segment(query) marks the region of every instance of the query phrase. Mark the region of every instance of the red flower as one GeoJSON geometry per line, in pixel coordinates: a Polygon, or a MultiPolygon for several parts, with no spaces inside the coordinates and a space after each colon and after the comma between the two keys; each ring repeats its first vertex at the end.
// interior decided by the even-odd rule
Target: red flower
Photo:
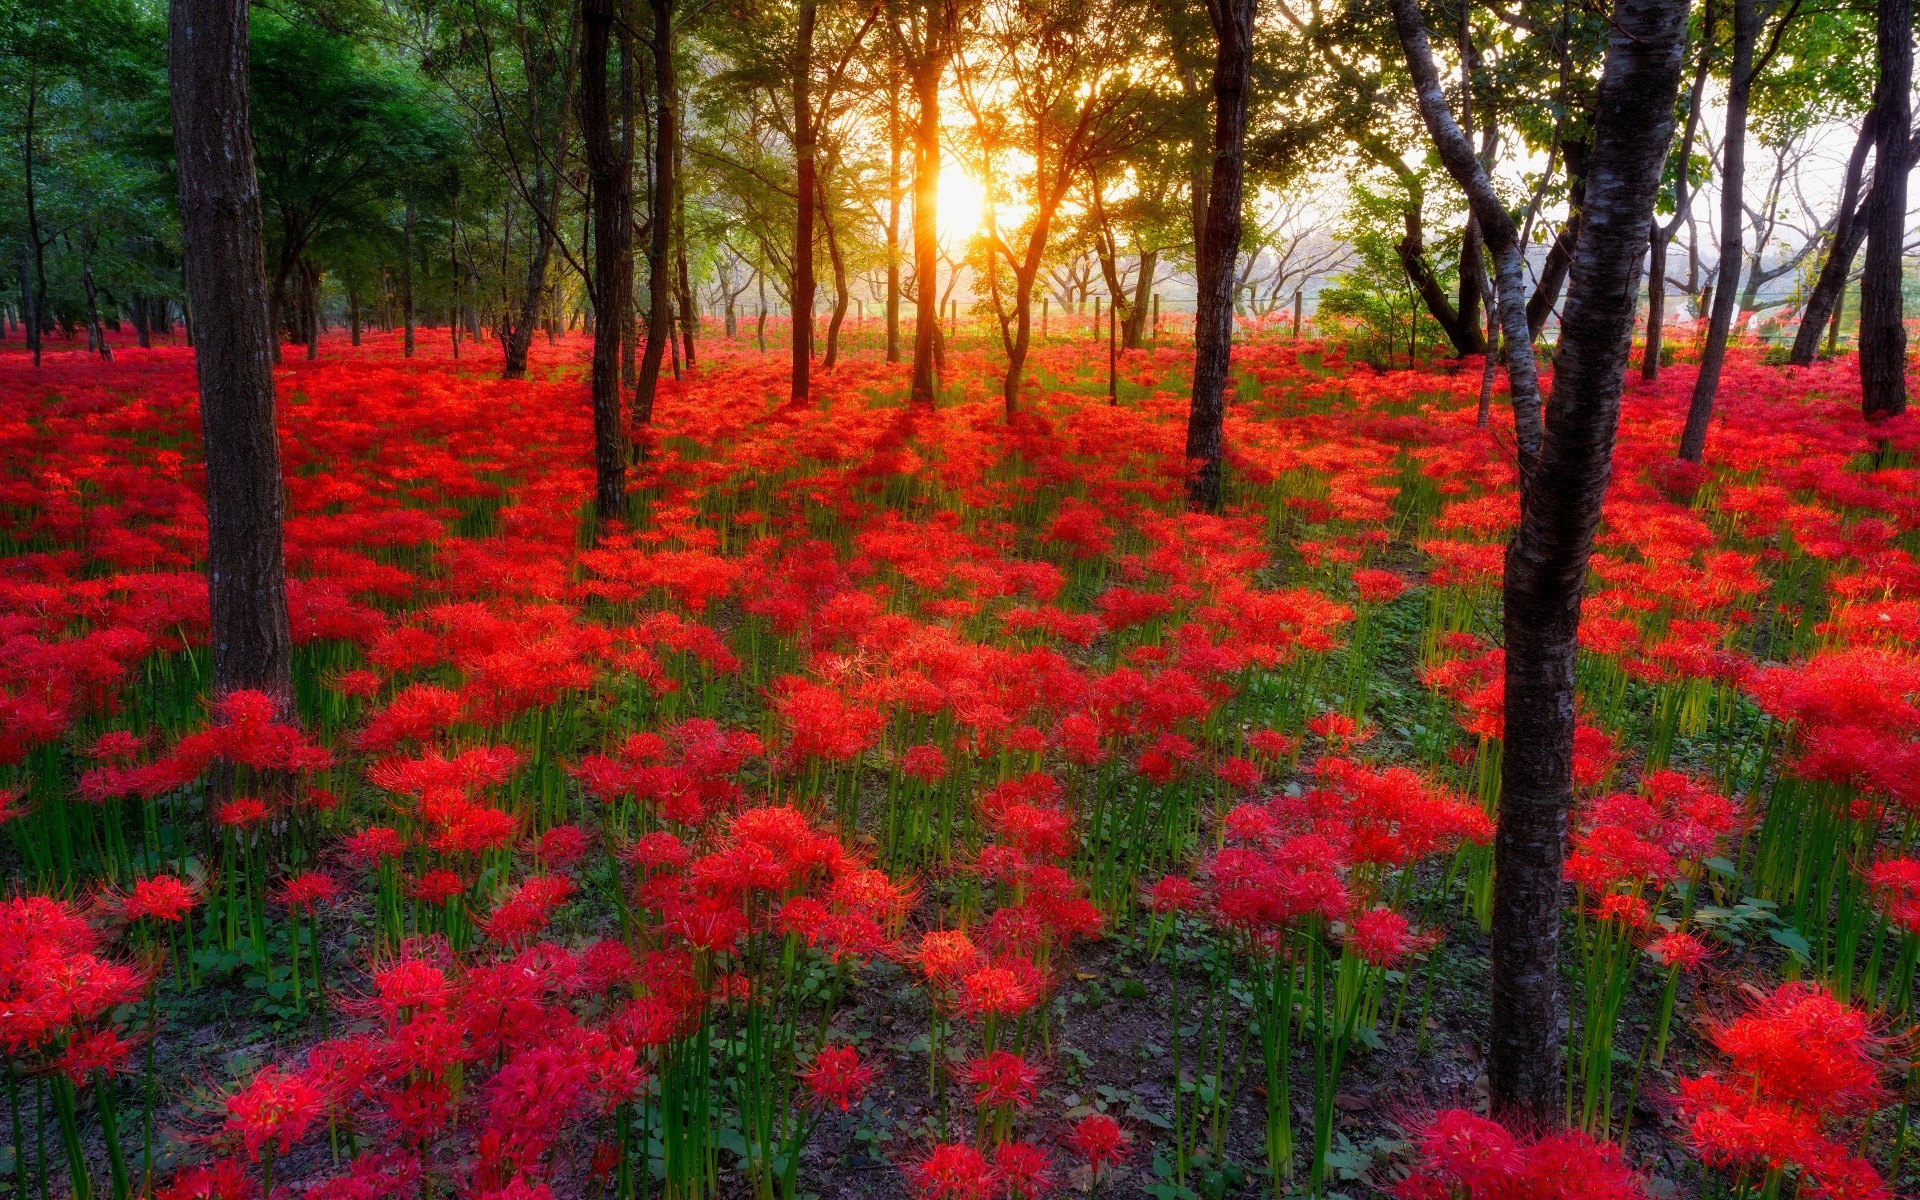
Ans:
{"type": "Polygon", "coordinates": [[[288,880],[280,890],[276,898],[291,909],[312,912],[316,905],[331,902],[339,893],[339,884],[331,877],[321,872],[305,872],[288,880]]]}
{"type": "Polygon", "coordinates": [[[994,1182],[1009,1200],[1035,1200],[1053,1187],[1054,1181],[1050,1159],[1041,1147],[1025,1142],[1007,1142],[995,1147],[992,1161],[994,1182]]]}
{"type": "Polygon", "coordinates": [[[1099,1177],[1104,1166],[1124,1161],[1132,1138],[1112,1118],[1104,1114],[1096,1113],[1087,1116],[1075,1123],[1066,1138],[1067,1145],[1078,1155],[1087,1161],[1095,1179],[1099,1177]]]}
{"type": "Polygon", "coordinates": [[[987,1161],[977,1149],[964,1143],[935,1145],[923,1158],[906,1168],[909,1185],[918,1200],[985,1200],[991,1194],[994,1177],[987,1161]]]}
{"type": "Polygon", "coordinates": [[[1149,908],[1157,913],[1192,912],[1201,905],[1204,897],[1201,889],[1189,879],[1173,875],[1165,875],[1160,878],[1149,891],[1146,900],[1149,908]]]}
{"type": "Polygon", "coordinates": [[[856,1049],[849,1046],[827,1046],[820,1051],[812,1065],[801,1077],[815,1104],[824,1107],[831,1106],[844,1113],[859,1103],[873,1080],[873,1068],[861,1063],[856,1049]]]}
{"type": "Polygon", "coordinates": [[[130,921],[145,919],[177,923],[199,902],[199,896],[192,886],[174,876],[157,875],[135,883],[120,904],[123,915],[130,921]]]}
{"type": "Polygon", "coordinates": [[[1006,1051],[997,1051],[967,1063],[963,1071],[963,1079],[975,1089],[975,1104],[982,1108],[996,1108],[1008,1106],[1025,1110],[1031,1103],[1040,1078],[1039,1068],[1016,1054],[1006,1051]]]}
{"type": "Polygon", "coordinates": [[[263,1146],[272,1141],[280,1154],[285,1154],[305,1133],[319,1115],[321,1096],[302,1075],[283,1073],[274,1067],[266,1067],[227,1099],[226,1131],[238,1134],[249,1158],[258,1161],[263,1146]]]}

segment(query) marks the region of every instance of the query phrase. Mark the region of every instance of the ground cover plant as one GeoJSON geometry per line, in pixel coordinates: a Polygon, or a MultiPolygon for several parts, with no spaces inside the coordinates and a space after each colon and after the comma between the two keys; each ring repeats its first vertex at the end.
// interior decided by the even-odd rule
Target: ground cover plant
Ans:
{"type": "Polygon", "coordinates": [[[709,330],[700,367],[662,385],[624,522],[595,514],[585,338],[536,339],[527,380],[499,380],[484,348],[456,362],[442,332],[322,341],[318,357],[278,368],[295,712],[244,689],[212,702],[198,404],[188,349],[1,355],[0,783],[8,890],[0,905],[0,1050],[7,1056],[7,1180],[17,1196],[315,1197],[1281,1195],[1874,1197],[1912,1186],[1920,775],[1920,515],[1912,419],[1863,425],[1853,361],[1785,369],[1736,344],[1705,463],[1673,460],[1691,383],[1690,342],[1659,382],[1630,385],[1579,638],[1575,825],[1565,875],[1565,1100],[1554,1128],[1489,1118],[1480,1048],[1504,714],[1497,598],[1517,479],[1510,438],[1477,423],[1478,363],[1378,372],[1276,322],[1248,322],[1235,349],[1221,512],[1188,511],[1184,443],[1191,346],[1176,327],[1124,356],[1109,403],[1105,346],[1081,336],[1041,338],[1023,411],[1006,420],[993,356],[956,335],[938,407],[907,405],[908,371],[862,343],[794,404],[785,360],[709,330]]]}

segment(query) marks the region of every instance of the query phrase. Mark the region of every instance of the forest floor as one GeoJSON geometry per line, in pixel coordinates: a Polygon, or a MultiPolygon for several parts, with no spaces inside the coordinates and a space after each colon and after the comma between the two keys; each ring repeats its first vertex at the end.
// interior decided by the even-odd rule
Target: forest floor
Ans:
{"type": "MultiPolygon", "coordinates": [[[[709,335],[700,365],[664,386],[626,530],[595,530],[582,337],[541,344],[528,382],[496,380],[497,350],[426,330],[411,362],[381,333],[279,369],[300,735],[331,758],[267,789],[263,824],[228,825],[209,781],[169,775],[208,720],[193,366],[184,348],[121,348],[112,364],[57,349],[38,372],[10,345],[0,352],[0,611],[5,695],[50,697],[48,714],[8,711],[0,783],[25,798],[0,857],[10,888],[84,901],[112,956],[154,963],[158,994],[99,1017],[141,1045],[76,1096],[93,1190],[110,1194],[99,1090],[110,1094],[134,1188],[228,1156],[259,1172],[227,1096],[270,1064],[307,1075],[318,1097],[272,1163],[275,1188],[328,1200],[391,1194],[620,1197],[676,1187],[752,1196],[753,999],[710,1002],[698,1085],[714,1104],[705,1183],[688,1185],[663,1129],[620,1137],[620,1113],[665,1111],[679,1039],[635,1035],[631,1007],[718,961],[779,1016],[770,1069],[784,1081],[830,1044],[855,1047],[874,1080],[847,1112],[780,1092],[781,1119],[812,1129],[793,1177],[800,1196],[905,1196],[934,1145],[1041,1146],[1057,1187],[1118,1199],[1308,1194],[1317,1123],[1325,1123],[1323,1195],[1383,1196],[1408,1172],[1433,1112],[1485,1109],[1488,942],[1477,914],[1497,759],[1497,556],[1513,511],[1511,458],[1498,430],[1474,427],[1478,363],[1377,371],[1324,344],[1255,332],[1238,352],[1226,514],[1180,514],[1185,354],[1176,340],[1123,355],[1117,404],[1106,404],[1106,348],[1091,339],[1043,338],[1020,421],[1003,421],[993,360],[958,338],[936,413],[903,407],[904,375],[859,327],[810,408],[785,404],[785,360],[709,335]],[[738,867],[741,810],[792,803],[828,841],[832,888],[794,870],[780,927],[751,903],[733,958],[692,952],[697,868],[663,899],[641,835],[671,833],[714,872],[738,867]],[[1305,989],[1286,1010],[1293,1177],[1272,1179],[1260,946],[1282,945],[1303,981],[1356,971],[1369,1007],[1328,1075],[1330,1001],[1305,989]],[[1029,995],[1003,1026],[930,973],[926,932],[969,930],[983,964],[1012,963],[1029,995]],[[452,1041],[410,1059],[380,971],[417,956],[446,973],[452,1041]],[[1236,848],[1267,854],[1251,891],[1325,876],[1340,898],[1252,933],[1228,902],[1236,848]],[[551,1069],[594,1081],[576,1096],[519,1063],[630,1042],[653,1077],[619,1109],[602,1060],[551,1069]],[[166,872],[191,881],[202,906],[180,933],[125,917],[133,883],[166,872]],[[964,1073],[998,1039],[1038,1072],[1014,1104],[978,1109],[964,1073]],[[1354,919],[1377,906],[1421,935],[1375,963],[1355,957],[1354,919]],[[1069,1131],[1091,1113],[1116,1117],[1130,1145],[1095,1177],[1069,1131]],[[342,888],[302,936],[280,889],[316,870],[342,888]],[[1383,793],[1448,810],[1447,830],[1415,845],[1413,817],[1359,810],[1383,793]],[[1193,879],[1206,900],[1171,916],[1142,899],[1165,876],[1193,879]],[[887,871],[890,900],[853,901],[855,860],[887,871]],[[433,1119],[409,1124],[401,1100],[426,1081],[444,1090],[433,1119]],[[708,722],[759,739],[716,767],[708,722]],[[342,1044],[371,1056],[349,1084],[321,1060],[342,1044]],[[405,852],[376,862],[352,838],[391,828],[405,852]],[[474,807],[510,816],[504,841],[471,833],[474,807]],[[1361,835],[1384,825],[1395,849],[1370,858],[1361,835]],[[783,976],[757,949],[800,948],[783,976]],[[469,1014],[516,1007],[506,1032],[469,1014]],[[510,746],[502,769],[461,755],[510,746]]],[[[1736,350],[1705,482],[1667,469],[1692,368],[1631,388],[1582,664],[1581,835],[1607,795],[1643,793],[1672,770],[1741,811],[1717,836],[1603,883],[1649,903],[1617,964],[1571,882],[1565,928],[1571,1120],[1618,1144],[1653,1200],[1711,1194],[1732,1177],[1703,1169],[1678,1082],[1726,1067],[1712,1031],[1779,980],[1812,979],[1878,1008],[1884,1095],[1817,1118],[1824,1136],[1858,1146],[1901,1195],[1913,1184],[1898,1046],[1911,1023],[1891,965],[1910,947],[1858,889],[1808,898],[1770,855],[1808,861],[1794,833],[1796,729],[1763,677],[1860,646],[1910,664],[1911,634],[1851,636],[1858,603],[1912,603],[1920,526],[1912,429],[1871,439],[1848,414],[1847,363],[1787,376],[1736,350]],[[1599,1115],[1583,1104],[1596,987],[1617,1002],[1599,1115]],[[1671,974],[1646,945],[1683,930],[1710,946],[1701,970],[1671,974]],[[1663,1063],[1647,1054],[1664,1009],[1673,1014],[1663,1063]]],[[[54,1077],[23,1052],[0,1169],[27,1195],[60,1195],[68,1173],[54,1077]]],[[[1897,856],[1913,834],[1875,812],[1828,853],[1897,856]]],[[[1856,771],[1854,807],[1898,790],[1856,771]]]]}

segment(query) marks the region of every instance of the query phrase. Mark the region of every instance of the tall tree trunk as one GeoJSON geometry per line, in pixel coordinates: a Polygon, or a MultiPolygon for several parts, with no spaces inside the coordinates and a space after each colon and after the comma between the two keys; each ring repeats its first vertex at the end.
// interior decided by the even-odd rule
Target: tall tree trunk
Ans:
{"type": "Polygon", "coordinates": [[[895,51],[889,50],[888,134],[889,144],[888,191],[889,206],[886,227],[886,286],[885,309],[886,335],[886,362],[900,362],[900,312],[901,284],[899,235],[901,210],[904,197],[902,182],[903,127],[901,118],[899,69],[895,51]]]}
{"type": "Polygon", "coordinates": [[[291,641],[284,577],[283,500],[271,361],[274,336],[268,324],[262,256],[261,211],[250,130],[248,0],[172,0],[168,46],[170,90],[187,280],[198,325],[196,355],[207,484],[208,568],[215,699],[240,688],[265,691],[292,716],[291,641]]]}
{"type": "Polygon", "coordinates": [[[403,234],[403,258],[401,276],[403,327],[403,353],[406,358],[414,357],[416,345],[414,276],[416,204],[410,197],[405,203],[403,234]]]}
{"type": "Polygon", "coordinates": [[[830,317],[823,366],[831,371],[837,364],[839,335],[849,306],[849,290],[845,261],[825,193],[825,183],[822,179],[819,186],[819,218],[826,240],[833,277],[834,297],[832,313],[830,317]]]}
{"type": "Polygon", "coordinates": [[[1458,356],[1485,352],[1484,338],[1476,322],[1465,323],[1427,262],[1424,253],[1422,213],[1417,196],[1414,203],[1403,210],[1404,236],[1395,248],[1407,277],[1428,314],[1440,327],[1458,356]]]}
{"type": "Polygon", "coordinates": [[[44,260],[45,241],[40,232],[35,175],[35,141],[38,92],[37,75],[30,67],[27,82],[27,101],[24,107],[23,136],[23,179],[27,237],[22,249],[22,306],[27,326],[27,343],[35,367],[41,366],[43,347],[43,326],[46,310],[46,276],[44,260]],[[26,273],[28,246],[31,250],[33,286],[29,289],[26,273]]]}
{"type": "Polygon", "coordinates": [[[1547,320],[1552,314],[1567,276],[1582,228],[1587,169],[1587,145],[1571,139],[1564,144],[1569,186],[1569,214],[1543,261],[1539,279],[1526,307],[1530,335],[1537,339],[1547,320]]]}
{"type": "MultiPolygon", "coordinates": [[[[520,301],[517,322],[506,321],[503,328],[503,356],[502,379],[525,379],[529,351],[536,327],[544,321],[548,269],[554,242],[553,223],[535,218],[533,234],[534,246],[528,264],[524,293],[520,301]]],[[[550,213],[557,215],[561,175],[556,171],[547,179],[535,178],[533,194],[537,199],[544,192],[550,213]]],[[[391,317],[389,311],[387,332],[391,333],[391,317]]]]}
{"type": "MultiPolygon", "coordinates": [[[[1573,799],[1574,671],[1580,615],[1593,539],[1608,484],[1644,256],[1662,167],[1671,143],[1689,0],[1617,0],[1594,113],[1589,180],[1555,361],[1554,390],[1536,461],[1522,464],[1521,519],[1507,550],[1504,575],[1505,721],[1493,895],[1489,1076],[1492,1107],[1550,1121],[1563,1104],[1559,943],[1565,843],[1573,799]]],[[[1526,342],[1509,336],[1509,353],[1523,351],[1526,342]]]]}
{"type": "Polygon", "coordinates": [[[813,48],[817,8],[814,0],[800,0],[791,85],[793,94],[796,167],[796,215],[791,296],[793,318],[791,324],[791,400],[804,402],[809,396],[815,290],[814,263],[814,227],[817,196],[815,131],[812,109],[811,80],[813,48]]]}
{"type": "Polygon", "coordinates": [[[319,293],[318,288],[319,272],[317,266],[309,259],[303,259],[301,273],[303,294],[302,299],[305,324],[304,328],[306,357],[308,361],[317,361],[320,329],[319,293]]]}
{"type": "Polygon", "coordinates": [[[362,311],[357,287],[349,283],[348,296],[348,314],[351,345],[357,347],[361,345],[362,335],[362,311]]]}
{"type": "Polygon", "coordinates": [[[1125,349],[1136,350],[1141,348],[1147,327],[1150,304],[1154,303],[1153,281],[1157,271],[1159,250],[1152,248],[1139,252],[1137,277],[1134,283],[1133,298],[1122,327],[1122,341],[1125,349]]]}
{"type": "Polygon", "coordinates": [[[1910,91],[1913,69],[1913,0],[1878,0],[1876,32],[1877,79],[1875,106],[1876,180],[1865,216],[1866,250],[1861,287],[1859,354],[1863,416],[1872,421],[1906,412],[1906,334],[1903,322],[1902,274],[1907,192],[1907,154],[1911,117],[1910,91]]]}
{"type": "Polygon", "coordinates": [[[17,252],[17,267],[19,279],[20,305],[24,336],[35,366],[39,366],[41,354],[41,318],[32,284],[32,260],[27,242],[23,240],[19,244],[17,252]]]}
{"type": "Polygon", "coordinates": [[[926,43],[913,69],[917,108],[914,150],[915,156],[913,226],[916,316],[910,403],[933,406],[937,397],[936,345],[939,329],[937,204],[941,162],[939,89],[945,65],[947,5],[937,1],[927,5],[926,43]]]}
{"type": "Polygon", "coordinates": [[[1188,507],[1213,512],[1221,506],[1225,388],[1231,353],[1235,264],[1241,238],[1244,153],[1255,0],[1208,0],[1208,11],[1217,46],[1212,83],[1214,109],[1212,170],[1205,207],[1205,221],[1197,248],[1197,312],[1195,326],[1195,357],[1186,445],[1188,507]]]}
{"type": "Polygon", "coordinates": [[[142,349],[151,347],[151,325],[149,317],[148,299],[143,293],[133,292],[129,306],[131,318],[135,329],[137,345],[142,349]]]}
{"type": "Polygon", "coordinates": [[[1648,288],[1649,300],[1645,346],[1641,371],[1642,379],[1648,382],[1657,380],[1662,364],[1667,275],[1666,264],[1672,241],[1691,208],[1692,200],[1690,173],[1692,149],[1703,104],[1704,91],[1713,53],[1713,34],[1716,12],[1715,0],[1707,0],[1703,11],[1702,36],[1688,98],[1688,109],[1683,133],[1677,147],[1673,218],[1663,225],[1656,219],[1650,231],[1648,288]]]}
{"type": "Polygon", "coordinates": [[[579,114],[588,167],[592,211],[593,273],[591,284],[593,331],[590,377],[596,479],[595,502],[600,528],[625,517],[625,450],[621,443],[619,351],[627,322],[626,301],[631,293],[631,235],[622,198],[630,176],[629,166],[617,152],[611,128],[607,62],[615,16],[614,0],[581,0],[582,27],[579,114]]]}
{"type": "Polygon", "coordinates": [[[1860,200],[1867,158],[1875,146],[1875,111],[1870,111],[1864,121],[1846,170],[1827,256],[1806,302],[1789,359],[1794,366],[1810,366],[1819,350],[1819,342],[1844,290],[1856,252],[1866,235],[1865,207],[1860,200]]]}
{"type": "Polygon", "coordinates": [[[1743,232],[1744,216],[1743,195],[1747,121],[1754,72],[1752,66],[1761,23],[1757,0],[1733,0],[1733,48],[1727,99],[1721,192],[1720,260],[1715,270],[1715,288],[1707,336],[1678,453],[1681,459],[1698,464],[1703,458],[1707,435],[1738,297],[1738,289],[1744,265],[1743,232]]]}
{"type": "MultiPolygon", "coordinates": [[[[685,192],[683,188],[677,190],[673,228],[675,247],[677,303],[676,309],[679,320],[686,366],[690,369],[696,364],[696,336],[700,319],[700,309],[690,281],[686,234],[684,204],[685,192]]],[[[676,178],[684,178],[684,162],[676,167],[676,178]]]]}
{"type": "Polygon", "coordinates": [[[82,236],[82,281],[86,304],[89,350],[99,355],[105,361],[111,361],[113,356],[112,348],[106,338],[98,303],[98,290],[92,264],[93,237],[90,231],[82,236]]]}
{"type": "Polygon", "coordinates": [[[634,195],[634,168],[637,162],[637,85],[633,33],[623,25],[617,35],[621,105],[621,132],[619,158],[623,165],[619,191],[621,209],[618,218],[625,235],[624,289],[620,298],[622,321],[620,329],[620,377],[623,387],[634,387],[638,378],[637,336],[635,327],[633,235],[634,195]]]}
{"type": "Polygon", "coordinates": [[[663,358],[673,336],[669,270],[670,244],[678,134],[678,100],[674,58],[674,0],[649,0],[653,19],[653,53],[655,69],[655,156],[649,213],[648,282],[649,310],[645,343],[634,400],[633,424],[633,453],[645,456],[645,430],[650,426],[663,358]]]}

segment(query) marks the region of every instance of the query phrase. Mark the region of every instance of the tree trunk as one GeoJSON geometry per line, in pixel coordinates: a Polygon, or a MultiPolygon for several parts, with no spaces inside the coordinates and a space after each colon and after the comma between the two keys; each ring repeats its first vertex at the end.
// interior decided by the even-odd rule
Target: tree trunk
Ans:
{"type": "Polygon", "coordinates": [[[1527,305],[1528,326],[1532,337],[1537,339],[1558,300],[1580,235],[1586,180],[1587,146],[1579,141],[1568,141],[1564,147],[1569,183],[1569,214],[1543,261],[1539,280],[1527,305]]]}
{"type": "Polygon", "coordinates": [[[645,456],[644,430],[650,426],[663,358],[673,336],[669,274],[670,220],[676,188],[675,172],[678,134],[678,100],[674,58],[674,0],[649,0],[653,19],[653,44],[655,71],[655,157],[649,211],[648,280],[649,309],[645,343],[634,400],[632,453],[645,456]]]}
{"type": "Polygon", "coordinates": [[[35,139],[38,91],[36,74],[29,70],[23,126],[23,178],[27,238],[21,249],[22,291],[22,308],[27,324],[26,338],[35,368],[41,366],[43,347],[43,326],[46,310],[46,285],[44,259],[45,240],[40,233],[34,166],[36,157],[35,139]],[[30,289],[27,273],[29,246],[31,251],[33,281],[30,289]]]}
{"type": "Polygon", "coordinates": [[[31,257],[27,242],[23,240],[18,247],[17,255],[20,295],[20,308],[25,339],[35,365],[39,365],[41,353],[40,317],[32,284],[31,257]]]}
{"type": "Polygon", "coordinates": [[[151,347],[151,327],[149,316],[147,296],[136,291],[131,297],[130,306],[130,314],[135,329],[137,344],[142,349],[151,347]]]}
{"type": "Polygon", "coordinates": [[[1743,234],[1744,211],[1743,204],[1744,160],[1748,111],[1754,72],[1752,65],[1761,22],[1756,0],[1733,0],[1734,37],[1727,100],[1721,188],[1721,246],[1708,332],[1678,453],[1681,459],[1698,464],[1702,460],[1719,378],[1722,371],[1744,263],[1743,234]]]}
{"type": "MultiPolygon", "coordinates": [[[[680,186],[675,193],[673,232],[676,264],[677,310],[680,325],[686,368],[691,369],[696,363],[696,338],[700,317],[700,309],[690,282],[685,219],[685,188],[680,186]]],[[[685,178],[684,162],[676,160],[675,179],[685,178]]],[[[676,379],[680,373],[676,365],[676,379]]],[[[676,153],[681,149],[677,144],[676,153]]]]}
{"type": "Polygon", "coordinates": [[[407,358],[414,357],[416,346],[414,275],[416,204],[410,197],[405,204],[403,232],[403,257],[401,275],[401,298],[403,322],[403,355],[407,358]]]}
{"type": "Polygon", "coordinates": [[[1875,112],[1867,113],[1847,167],[1828,254],[1804,308],[1789,359],[1793,366],[1810,366],[1819,350],[1820,340],[1846,286],[1854,257],[1866,235],[1865,208],[1860,199],[1866,161],[1876,142],[1874,131],[1875,112]]]}
{"type": "Polygon", "coordinates": [[[1212,83],[1214,109],[1212,169],[1197,252],[1197,313],[1195,325],[1195,358],[1186,445],[1188,505],[1195,510],[1217,511],[1221,504],[1225,388],[1231,353],[1235,264],[1241,238],[1245,138],[1255,0],[1208,0],[1208,11],[1217,47],[1212,83]]]}
{"type": "Polygon", "coordinates": [[[817,196],[816,162],[811,90],[812,55],[817,10],[814,0],[800,0],[792,79],[796,165],[796,220],[790,295],[793,315],[791,326],[791,400],[803,403],[809,396],[815,290],[814,263],[814,225],[817,196]]]}
{"type": "Polygon", "coordinates": [[[1907,190],[1907,154],[1911,116],[1913,0],[1878,0],[1876,34],[1878,73],[1875,104],[1876,179],[1865,215],[1866,249],[1861,286],[1859,353],[1863,415],[1872,422],[1906,412],[1906,334],[1903,322],[1902,274],[1907,190]]]}
{"type": "Polygon", "coordinates": [[[618,219],[625,238],[622,292],[619,301],[622,323],[620,327],[620,377],[623,387],[634,387],[638,378],[637,338],[635,325],[633,241],[634,187],[633,178],[637,144],[637,90],[633,33],[622,25],[617,37],[621,107],[621,131],[619,158],[622,165],[619,191],[620,207],[618,219]]]}
{"type": "Polygon", "coordinates": [[[357,287],[349,284],[348,295],[348,314],[351,345],[358,348],[361,344],[362,334],[362,313],[357,287]]]}
{"type": "Polygon", "coordinates": [[[937,231],[938,182],[941,160],[939,90],[944,70],[946,4],[929,4],[926,44],[913,70],[916,97],[915,162],[913,224],[916,320],[910,403],[932,406],[936,399],[936,342],[939,320],[937,285],[938,246],[937,231]]]}
{"type": "Polygon", "coordinates": [[[626,517],[625,450],[621,443],[620,347],[627,320],[626,302],[631,293],[631,233],[622,197],[630,179],[629,164],[616,152],[608,92],[607,62],[615,16],[614,0],[581,0],[582,27],[579,114],[588,167],[593,225],[593,274],[591,292],[593,327],[590,380],[596,480],[595,505],[600,528],[626,517]]]}
{"type": "Polygon", "coordinates": [[[830,210],[826,202],[824,181],[820,183],[819,212],[820,221],[827,243],[834,284],[834,302],[829,324],[823,366],[830,371],[838,362],[838,340],[849,304],[848,280],[844,259],[830,210]]]}
{"type": "Polygon", "coordinates": [[[1644,256],[1662,167],[1672,136],[1688,8],[1688,0],[1617,0],[1594,112],[1588,187],[1555,361],[1550,415],[1535,468],[1522,474],[1521,517],[1506,554],[1504,579],[1505,719],[1492,912],[1489,1083],[1494,1111],[1523,1112],[1544,1123],[1558,1117],[1562,1105],[1559,977],[1564,853],[1573,794],[1574,672],[1579,622],[1593,539],[1608,484],[1644,256]]]}
{"type": "MultiPolygon", "coordinates": [[[[552,223],[535,218],[534,251],[529,259],[524,294],[521,298],[517,323],[508,320],[504,326],[502,379],[525,379],[528,355],[536,326],[542,323],[545,306],[547,276],[554,238],[552,223]]],[[[551,213],[557,213],[561,175],[556,171],[548,181],[536,176],[532,195],[538,197],[545,190],[551,213]]],[[[387,332],[391,333],[391,319],[389,314],[387,332]]]]}
{"type": "Polygon", "coordinates": [[[1441,328],[1458,357],[1485,352],[1484,340],[1476,324],[1465,324],[1425,259],[1422,215],[1417,203],[1403,210],[1405,234],[1395,248],[1408,280],[1428,314],[1441,328]]]}
{"type": "Polygon", "coordinates": [[[1690,185],[1691,152],[1703,104],[1704,89],[1711,65],[1716,9],[1714,0],[1707,0],[1703,10],[1702,26],[1703,32],[1689,95],[1689,108],[1683,133],[1678,146],[1673,219],[1664,225],[1655,220],[1650,233],[1649,276],[1648,281],[1649,303],[1646,339],[1641,372],[1643,381],[1652,382],[1658,378],[1663,350],[1667,255],[1673,239],[1690,211],[1692,200],[1690,185]]]}
{"type": "Polygon", "coordinates": [[[208,570],[215,699],[239,688],[265,691],[292,716],[291,640],[284,579],[283,502],[271,361],[274,336],[268,324],[262,256],[261,211],[250,130],[248,0],[172,0],[168,52],[173,127],[188,287],[198,325],[196,356],[207,485],[208,570]]]}
{"type": "Polygon", "coordinates": [[[319,272],[317,266],[309,259],[303,259],[301,273],[303,296],[305,347],[307,361],[317,361],[320,329],[320,320],[318,286],[319,272]]]}
{"type": "Polygon", "coordinates": [[[889,207],[886,228],[886,287],[885,310],[886,332],[886,362],[900,362],[900,308],[901,290],[899,230],[903,196],[901,167],[903,146],[898,65],[890,50],[889,69],[888,118],[889,159],[888,190],[889,207]]]}

